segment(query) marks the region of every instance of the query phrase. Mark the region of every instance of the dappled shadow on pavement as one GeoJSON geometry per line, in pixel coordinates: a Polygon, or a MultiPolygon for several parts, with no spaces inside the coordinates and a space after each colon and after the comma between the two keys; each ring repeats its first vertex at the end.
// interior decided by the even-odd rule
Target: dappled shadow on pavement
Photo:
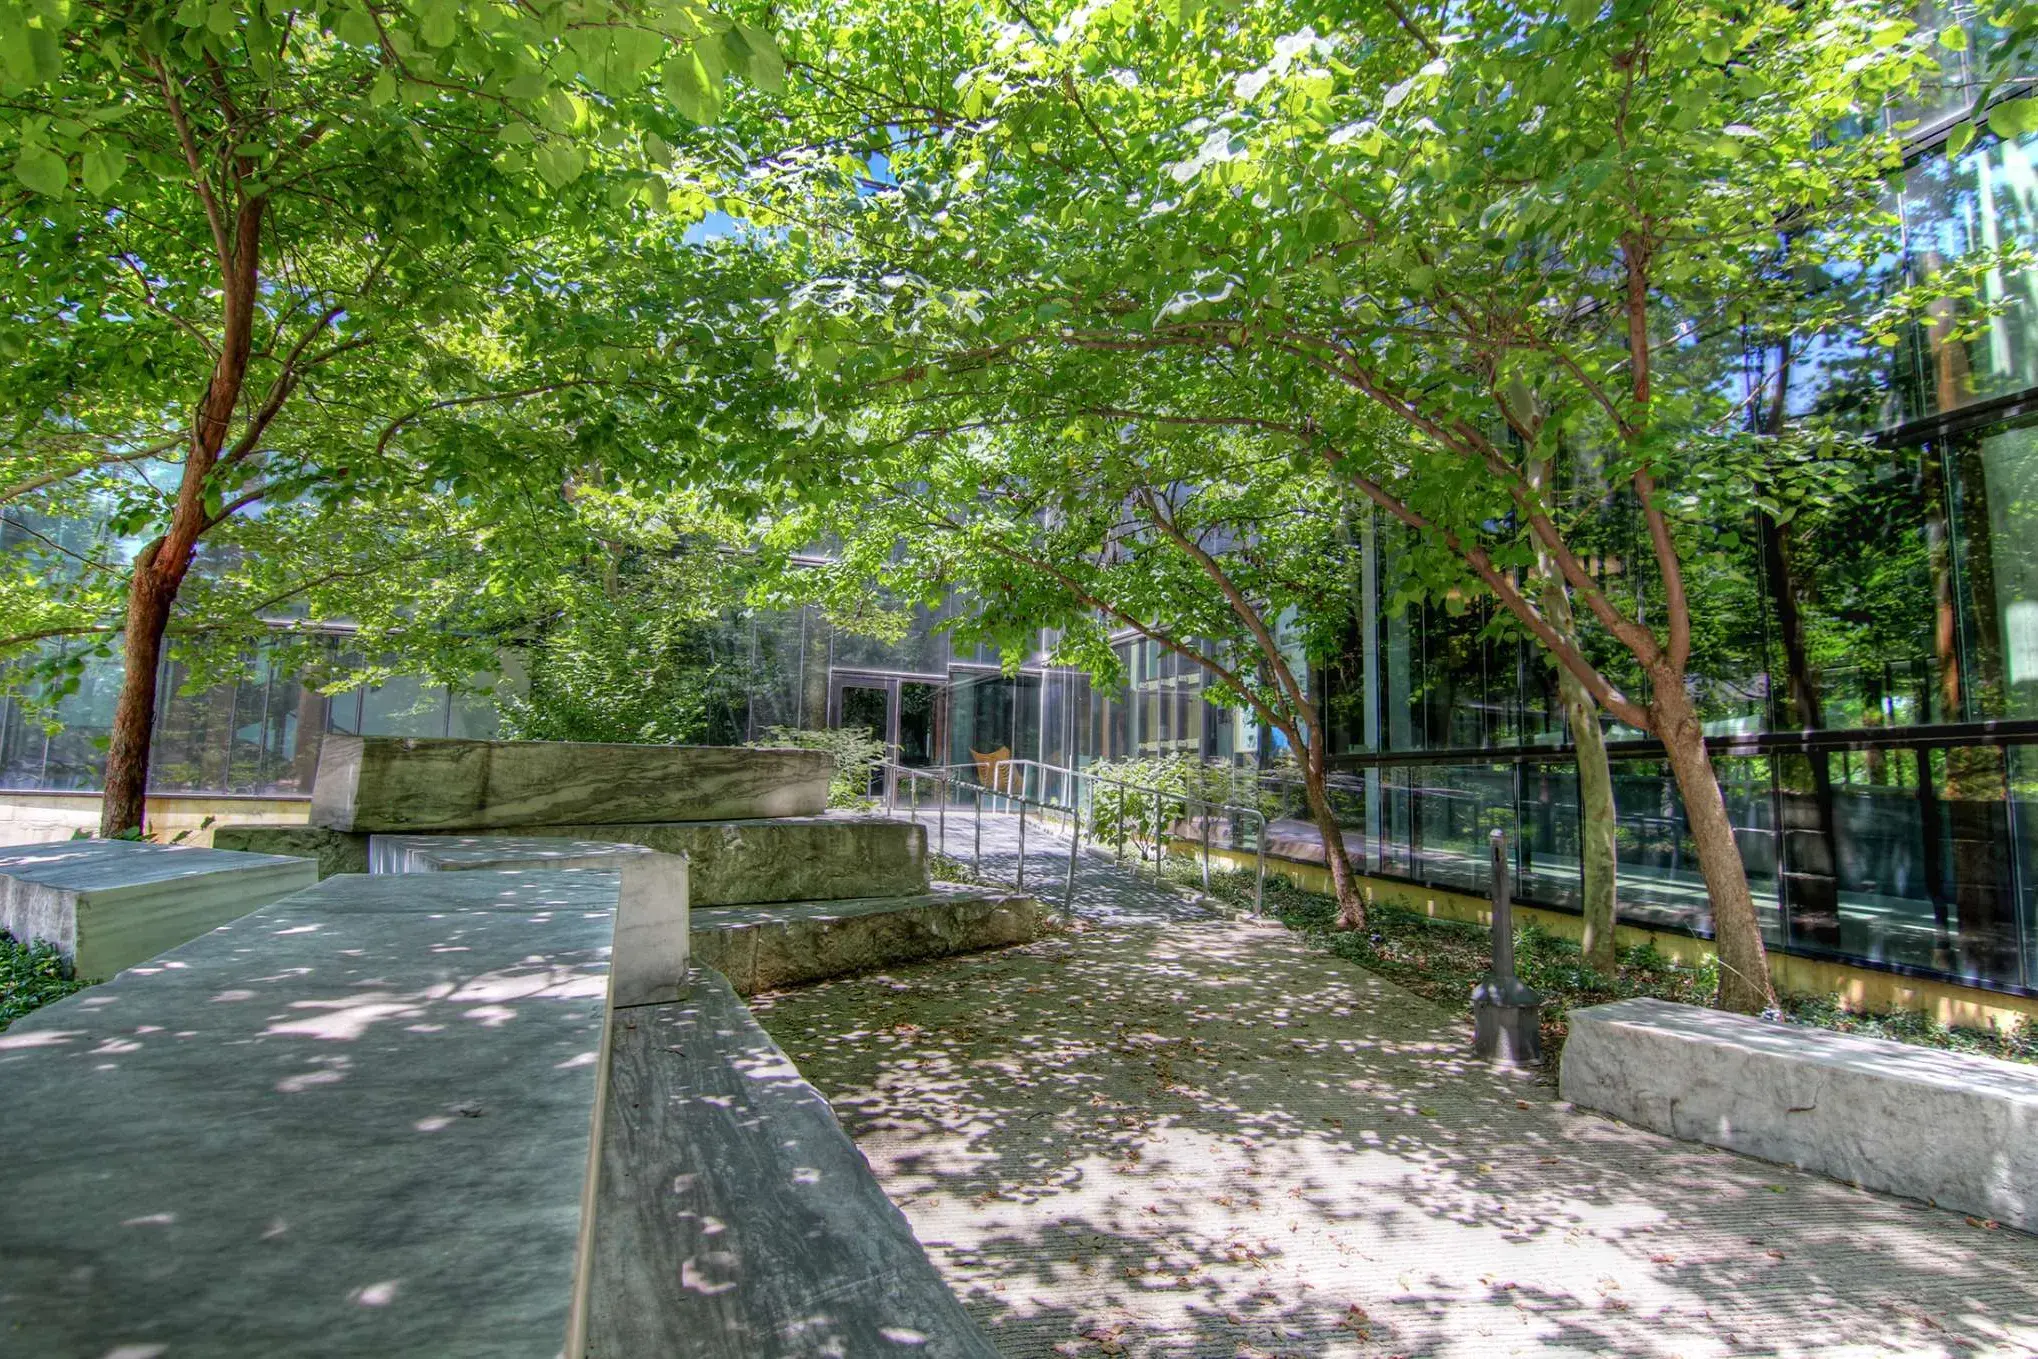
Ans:
{"type": "Polygon", "coordinates": [[[1467,1028],[1432,1005],[1269,926],[1213,921],[1160,928],[1090,927],[1022,949],[933,963],[756,999],[758,1017],[830,1100],[948,1279],[1005,1355],[1502,1355],[1506,1354],[1951,1356],[2038,1353],[2038,1240],[1776,1166],[1651,1135],[1560,1105],[1548,1085],[1467,1061],[1467,1028]]]}

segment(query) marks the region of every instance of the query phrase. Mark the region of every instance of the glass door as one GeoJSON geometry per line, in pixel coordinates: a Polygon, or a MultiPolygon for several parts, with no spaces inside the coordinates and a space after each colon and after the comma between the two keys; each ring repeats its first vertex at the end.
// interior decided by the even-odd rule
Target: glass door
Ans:
{"type": "MultiPolygon", "coordinates": [[[[864,729],[875,739],[885,743],[889,752],[894,742],[894,684],[883,681],[846,681],[839,684],[836,696],[836,720],[834,724],[838,729],[864,729]]],[[[873,768],[867,793],[875,797],[882,794],[882,772],[873,768]]]]}

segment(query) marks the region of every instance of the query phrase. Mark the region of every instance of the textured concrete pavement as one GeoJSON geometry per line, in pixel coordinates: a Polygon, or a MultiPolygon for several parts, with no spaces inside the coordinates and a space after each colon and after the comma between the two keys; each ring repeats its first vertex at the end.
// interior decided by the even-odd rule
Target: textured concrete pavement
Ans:
{"type": "Polygon", "coordinates": [[[1569,1110],[1548,1085],[1466,1062],[1469,1028],[1435,1006],[1268,925],[1191,919],[1166,926],[1096,925],[1006,953],[953,959],[756,999],[758,1017],[831,1102],[947,1278],[1005,1355],[1412,1356],[1592,1355],[2023,1356],[2038,1354],[2038,1238],[1569,1110]]]}

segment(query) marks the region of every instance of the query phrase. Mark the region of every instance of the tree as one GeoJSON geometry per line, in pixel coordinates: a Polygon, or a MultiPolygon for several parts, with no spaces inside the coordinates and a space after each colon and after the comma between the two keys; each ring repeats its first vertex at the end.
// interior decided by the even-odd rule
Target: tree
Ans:
{"type": "MultiPolygon", "coordinates": [[[[1608,715],[1662,741],[1699,852],[1722,963],[1722,1006],[1756,1011],[1771,997],[1761,929],[1711,760],[1694,676],[1690,572],[1739,549],[1740,515],[1716,516],[1722,503],[1761,504],[1783,518],[1832,494],[1823,468],[1841,436],[1825,426],[1756,431],[1722,360],[1729,347],[1834,323],[1806,293],[1810,276],[1871,266],[1886,250],[1885,179],[1900,161],[1889,121],[1932,63],[1930,36],[1871,0],[1665,7],[1645,3],[1335,7],[1323,16],[1274,0],[1233,9],[1054,8],[973,29],[965,15],[943,10],[953,96],[920,70],[895,86],[896,107],[921,106],[941,134],[902,142],[888,164],[898,186],[833,208],[858,249],[834,278],[792,300],[781,343],[794,365],[825,341],[816,387],[894,400],[932,425],[1058,419],[1104,368],[1138,367],[1171,395],[1149,418],[1223,420],[1286,439],[1478,581],[1608,715]],[[1643,550],[1616,591],[1606,561],[1580,549],[1607,506],[1638,517],[1643,550]],[[1608,494],[1568,505],[1529,473],[1585,458],[1608,494]],[[1568,636],[1542,583],[1559,579],[1583,635],[1568,636]],[[1369,421],[1384,413],[1403,433],[1380,440],[1369,421]],[[845,358],[842,329],[857,328],[868,343],[845,358]]],[[[1899,293],[1869,327],[1889,337],[1920,299],[1899,293]]],[[[882,82],[883,68],[834,79],[882,82]]]]}
{"type": "Polygon", "coordinates": [[[1111,636],[1133,633],[1198,667],[1210,702],[1247,708],[1292,748],[1336,892],[1341,928],[1364,928],[1365,910],[1330,796],[1328,727],[1303,663],[1285,641],[1299,635],[1305,655],[1321,659],[1343,639],[1352,614],[1352,548],[1342,528],[1340,491],[1326,479],[1237,431],[1180,427],[1133,430],[1103,410],[1073,415],[1050,432],[915,431],[859,464],[856,484],[816,504],[793,508],[774,528],[778,548],[789,550],[834,534],[841,551],[826,567],[801,568],[796,578],[818,600],[865,593],[874,582],[901,599],[932,601],[951,590],[966,606],[949,626],[963,639],[995,646],[1015,666],[1052,630],[1054,663],[1082,666],[1106,686],[1122,678],[1111,636]]]}
{"type": "MultiPolygon", "coordinates": [[[[13,364],[0,412],[8,427],[0,503],[17,502],[102,473],[127,474],[125,530],[152,530],[123,569],[127,606],[118,627],[126,670],[108,757],[102,833],[140,825],[162,637],[203,542],[260,505],[368,500],[380,489],[484,483],[522,450],[459,437],[453,416],[479,404],[519,401],[524,419],[567,426],[569,451],[608,418],[594,394],[625,389],[663,359],[647,329],[602,330],[573,266],[599,259],[601,213],[612,226],[640,209],[707,204],[699,184],[669,171],[672,137],[714,114],[726,70],[775,85],[782,67],[770,37],[687,4],[654,7],[600,0],[565,7],[475,8],[450,0],[405,6],[344,0],[308,9],[204,0],[112,7],[0,0],[0,161],[13,167],[0,202],[10,268],[0,320],[0,354],[13,364]]],[[[1,629],[13,637],[103,625],[60,616],[1,629]]]]}
{"type": "Polygon", "coordinates": [[[557,565],[542,612],[519,629],[527,688],[503,704],[504,732],[511,739],[651,743],[700,743],[717,731],[725,741],[741,730],[728,717],[747,697],[748,669],[738,658],[716,651],[722,617],[742,604],[748,567],[726,544],[740,539],[741,526],[717,514],[696,495],[642,497],[587,487],[572,497],[586,549],[557,565]]]}

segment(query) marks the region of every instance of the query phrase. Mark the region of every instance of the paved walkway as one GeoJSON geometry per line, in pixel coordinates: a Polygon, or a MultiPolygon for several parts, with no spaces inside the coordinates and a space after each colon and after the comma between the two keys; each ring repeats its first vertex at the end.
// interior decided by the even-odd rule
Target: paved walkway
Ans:
{"type": "Polygon", "coordinates": [[[2024,1356],[2038,1354],[2038,1239],[1768,1164],[1643,1133],[1560,1105],[1548,1086],[1465,1062],[1466,1026],[1427,1002],[1264,924],[1181,918],[1166,926],[1093,923],[1028,948],[943,961],[756,999],[759,1017],[829,1099],[957,1292],[1006,1355],[1409,1356],[1589,1355],[2024,1356]]]}

